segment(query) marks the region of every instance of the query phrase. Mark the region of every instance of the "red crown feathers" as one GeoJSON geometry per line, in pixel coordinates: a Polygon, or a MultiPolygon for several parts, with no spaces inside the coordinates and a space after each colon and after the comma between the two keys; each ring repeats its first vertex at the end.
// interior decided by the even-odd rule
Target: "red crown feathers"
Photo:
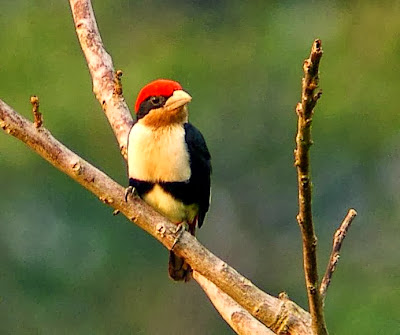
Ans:
{"type": "Polygon", "coordinates": [[[151,82],[143,87],[139,93],[135,105],[135,113],[137,113],[139,109],[142,102],[151,96],[163,96],[170,97],[175,90],[182,90],[181,85],[177,82],[171,80],[163,79],[158,79],[151,82]]]}

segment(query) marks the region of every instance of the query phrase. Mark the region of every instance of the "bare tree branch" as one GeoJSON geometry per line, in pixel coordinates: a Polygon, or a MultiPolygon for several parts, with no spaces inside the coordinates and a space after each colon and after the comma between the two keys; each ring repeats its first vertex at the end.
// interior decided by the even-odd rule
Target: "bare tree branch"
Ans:
{"type": "Polygon", "coordinates": [[[298,129],[296,137],[295,162],[298,178],[298,186],[299,212],[297,219],[301,230],[303,243],[303,262],[310,312],[312,319],[312,328],[315,335],[326,335],[327,333],[324,316],[322,300],[319,291],[319,286],[316,249],[317,245],[317,239],[314,230],[312,214],[312,187],[310,165],[310,155],[309,151],[312,144],[311,135],[311,126],[314,107],[322,92],[313,93],[318,86],[318,79],[319,63],[322,56],[321,40],[315,40],[313,44],[309,58],[305,60],[303,65],[304,75],[302,82],[302,89],[301,102],[297,104],[296,111],[298,118],[298,129]]]}
{"type": "MultiPolygon", "coordinates": [[[[315,254],[316,240],[313,228],[311,212],[311,182],[309,170],[309,148],[311,144],[311,134],[310,129],[313,108],[321,93],[313,94],[318,82],[318,65],[322,52],[319,39],[314,44],[309,60],[305,60],[302,101],[296,109],[299,116],[299,131],[297,136],[296,163],[299,176],[299,214],[298,219],[303,235],[303,247],[306,278],[312,321],[309,314],[285,297],[279,299],[266,294],[205,248],[191,235],[170,222],[137,197],[133,197],[127,205],[124,200],[124,188],[61,144],[43,127],[33,125],[0,100],[0,127],[10,134],[21,140],[56,167],[96,195],[102,201],[115,209],[114,214],[120,212],[156,238],[166,247],[185,259],[195,271],[195,278],[211,299],[216,307],[239,334],[255,334],[257,330],[262,334],[272,333],[253,318],[255,317],[277,334],[311,334],[311,323],[314,334],[327,334],[324,320],[320,294],[318,288],[318,279],[315,254]]],[[[97,26],[90,0],[69,0],[79,41],[86,58],[93,83],[93,91],[101,104],[118,141],[121,153],[126,160],[128,134],[133,121],[122,94],[121,71],[115,73],[110,55],[105,50],[97,26]]],[[[35,113],[35,125],[38,119],[35,113]]]]}
{"type": "MultiPolygon", "coordinates": [[[[111,58],[103,46],[91,4],[89,0],[70,0],[71,7],[79,40],[83,51],[85,55],[93,81],[93,89],[105,112],[113,129],[119,143],[122,154],[126,160],[126,140],[131,124],[130,115],[126,105],[123,100],[121,80],[122,71],[118,71],[113,75],[114,69],[111,58]],[[110,78],[114,75],[114,81],[113,94],[111,94],[112,84],[110,78]]],[[[213,301],[213,296],[209,298],[213,301]]],[[[207,284],[203,282],[203,286],[207,284]]]]}
{"type": "MultiPolygon", "coordinates": [[[[128,109],[123,99],[121,79],[122,71],[118,70],[114,75],[114,68],[110,55],[106,52],[101,39],[90,0],[70,0],[70,4],[73,15],[77,33],[81,46],[86,58],[93,81],[93,89],[107,116],[110,124],[113,129],[119,143],[121,152],[125,159],[127,158],[127,137],[132,124],[132,120],[128,109]],[[114,80],[111,82],[112,76],[114,80]]],[[[113,214],[120,213],[118,209],[113,214]]]]}
{"type": "Polygon", "coordinates": [[[79,41],[87,62],[93,83],[93,91],[101,105],[118,141],[121,153],[126,160],[127,156],[127,141],[129,132],[133,122],[129,109],[122,95],[122,90],[115,89],[116,83],[114,69],[111,57],[106,51],[103,45],[94,14],[93,9],[89,0],[70,0],[70,4],[79,41]]]}
{"type": "Polygon", "coordinates": [[[211,282],[197,272],[193,272],[193,277],[203,289],[217,310],[225,320],[237,334],[246,335],[272,335],[276,334],[267,328],[239,305],[229,296],[220,290],[211,282]]]}
{"type": "Polygon", "coordinates": [[[71,151],[53,137],[48,130],[43,127],[37,128],[29,121],[17,113],[9,106],[0,99],[0,127],[7,133],[19,139],[58,169],[69,176],[91,192],[103,202],[117,210],[161,242],[166,248],[171,249],[179,256],[185,258],[192,268],[212,282],[256,318],[272,330],[284,328],[287,334],[310,334],[310,315],[291,301],[285,301],[266,294],[244,277],[201,245],[196,238],[186,231],[177,229],[177,227],[137,197],[131,198],[127,204],[124,199],[125,189],[102,172],[71,151]]]}
{"type": "Polygon", "coordinates": [[[321,282],[320,289],[320,294],[324,302],[326,294],[331,281],[332,276],[335,270],[340,257],[340,253],[342,244],[351,225],[353,221],[357,214],[357,213],[354,209],[350,209],[347,214],[343,221],[339,227],[336,231],[334,235],[332,251],[330,257],[326,271],[324,276],[321,282]]]}

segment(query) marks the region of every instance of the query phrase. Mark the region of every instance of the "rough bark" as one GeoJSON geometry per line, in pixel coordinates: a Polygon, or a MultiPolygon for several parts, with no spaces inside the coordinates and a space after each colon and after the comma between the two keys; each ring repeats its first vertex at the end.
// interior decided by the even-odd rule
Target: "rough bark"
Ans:
{"type": "Polygon", "coordinates": [[[85,56],[92,79],[93,87],[93,91],[97,99],[100,103],[119,144],[121,154],[126,160],[127,156],[127,141],[129,132],[133,122],[129,109],[123,97],[119,81],[115,79],[120,78],[123,72],[119,71],[115,72],[111,56],[107,52],[104,47],[97,25],[91,2],[87,0],[70,0],[70,4],[77,34],[82,50],[85,56]]]}

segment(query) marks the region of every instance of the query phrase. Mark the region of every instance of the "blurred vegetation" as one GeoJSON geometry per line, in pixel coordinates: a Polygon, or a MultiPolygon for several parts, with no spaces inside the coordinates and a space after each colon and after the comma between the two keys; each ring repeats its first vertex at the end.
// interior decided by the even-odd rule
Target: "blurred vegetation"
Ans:
{"type": "MultiPolygon", "coordinates": [[[[294,107],[299,98],[302,60],[307,57],[313,40],[321,37],[325,53],[321,65],[321,83],[324,93],[317,106],[313,131],[315,144],[312,149],[315,220],[319,237],[319,265],[324,269],[330,251],[332,234],[350,207],[355,207],[359,214],[345,242],[341,260],[326,301],[327,322],[331,334],[400,334],[400,269],[399,265],[400,207],[400,121],[397,95],[400,90],[400,5],[398,1],[227,1],[93,0],[102,38],[118,69],[122,69],[125,98],[132,107],[140,86],[158,77],[175,78],[192,94],[191,121],[205,134],[213,159],[213,200],[206,223],[197,236],[206,246],[269,293],[276,294],[284,290],[303,307],[307,307],[302,270],[301,241],[295,218],[297,190],[293,156],[296,121],[294,107]]],[[[0,133],[0,334],[232,334],[195,283],[184,285],[172,283],[167,276],[167,252],[154,240],[122,217],[112,217],[110,209],[13,138],[0,133]]],[[[123,184],[127,184],[126,168],[105,118],[91,91],[91,81],[76,37],[68,1],[16,1],[1,2],[0,21],[1,34],[0,97],[22,114],[31,119],[29,96],[36,93],[40,98],[45,125],[58,139],[123,184]]]]}

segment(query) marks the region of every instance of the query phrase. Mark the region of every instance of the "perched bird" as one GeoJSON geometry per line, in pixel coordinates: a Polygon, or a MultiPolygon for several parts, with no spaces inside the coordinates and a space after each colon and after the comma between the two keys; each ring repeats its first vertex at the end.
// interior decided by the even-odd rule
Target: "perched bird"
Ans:
{"type": "MultiPolygon", "coordinates": [[[[211,157],[203,137],[199,130],[188,122],[188,110],[187,105],[192,99],[190,95],[184,91],[179,83],[171,80],[159,79],[144,86],[139,93],[135,106],[135,111],[137,118],[129,134],[128,145],[128,165],[129,185],[141,198],[159,212],[178,225],[186,225],[191,235],[195,234],[196,224],[201,228],[210,203],[210,193],[211,157]]],[[[191,277],[192,268],[170,250],[169,265],[169,274],[172,279],[188,281],[191,277]]]]}

